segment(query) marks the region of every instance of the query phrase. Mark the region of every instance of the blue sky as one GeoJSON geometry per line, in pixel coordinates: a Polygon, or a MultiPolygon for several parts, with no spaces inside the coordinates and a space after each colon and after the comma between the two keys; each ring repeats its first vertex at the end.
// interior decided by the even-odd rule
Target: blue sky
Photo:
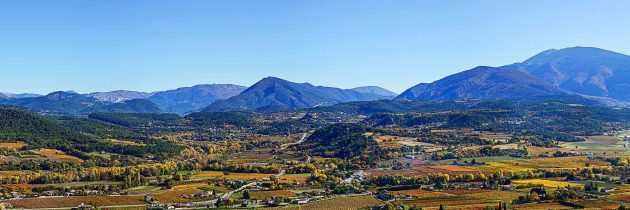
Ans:
{"type": "Polygon", "coordinates": [[[521,61],[546,49],[579,46],[593,46],[630,55],[630,1],[589,1],[567,0],[523,1],[446,1],[372,1],[358,0],[310,1],[206,0],[140,1],[116,0],[52,1],[8,0],[0,3],[0,92],[21,92],[46,93],[56,90],[74,90],[82,93],[123,89],[145,91],[154,91],[198,84],[229,83],[249,86],[265,76],[274,76],[293,81],[345,88],[368,85],[377,85],[399,92],[420,82],[430,82],[448,75],[480,65],[497,66],[521,61]]]}

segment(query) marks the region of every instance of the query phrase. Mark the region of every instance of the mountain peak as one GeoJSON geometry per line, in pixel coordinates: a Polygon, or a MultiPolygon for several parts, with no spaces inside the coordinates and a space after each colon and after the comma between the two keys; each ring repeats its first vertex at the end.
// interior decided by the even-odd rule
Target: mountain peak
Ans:
{"type": "Polygon", "coordinates": [[[383,88],[376,86],[364,86],[360,87],[352,88],[351,90],[357,91],[357,92],[365,94],[373,94],[382,96],[386,97],[390,97],[392,98],[398,95],[398,94],[384,88],[383,88]]]}
{"type": "Polygon", "coordinates": [[[57,92],[53,92],[46,95],[46,97],[50,99],[54,99],[58,100],[83,96],[73,91],[55,91],[57,92]]]}
{"type": "Polygon", "coordinates": [[[312,85],[308,83],[296,83],[275,77],[265,77],[238,95],[228,99],[216,101],[204,109],[204,111],[220,111],[243,110],[251,110],[263,107],[269,107],[304,108],[336,104],[342,102],[369,100],[384,99],[384,97],[373,94],[364,94],[354,90],[346,90],[338,88],[317,86],[312,85]]]}
{"type": "Polygon", "coordinates": [[[287,80],[276,77],[270,76],[268,77],[266,77],[260,80],[252,86],[269,85],[279,83],[294,83],[287,80]]]}
{"type": "Polygon", "coordinates": [[[576,93],[601,97],[608,97],[622,101],[630,101],[630,81],[626,78],[630,78],[630,56],[602,49],[591,47],[573,47],[555,50],[548,50],[540,53],[522,62],[502,67],[508,69],[513,69],[526,72],[550,84],[576,93]]]}
{"type": "Polygon", "coordinates": [[[127,100],[138,99],[146,98],[152,95],[151,93],[139,92],[135,91],[123,90],[114,90],[116,91],[102,92],[96,92],[88,94],[86,95],[88,96],[96,99],[100,101],[112,102],[115,103],[122,102],[127,100]]]}
{"type": "Polygon", "coordinates": [[[523,64],[541,64],[551,62],[555,60],[566,59],[595,59],[618,58],[628,57],[630,56],[619,53],[603,49],[592,47],[582,47],[578,46],[574,47],[559,49],[552,49],[544,51],[530,58],[523,62],[523,64]]]}
{"type": "Polygon", "coordinates": [[[552,86],[522,71],[497,68],[485,66],[479,66],[472,69],[448,76],[444,78],[428,84],[419,84],[407,90],[396,98],[440,100],[442,101],[469,98],[475,98],[485,100],[516,98],[523,98],[535,96],[543,96],[547,95],[566,94],[558,88],[552,86]]]}
{"type": "Polygon", "coordinates": [[[272,76],[268,76],[260,80],[263,81],[288,81],[277,77],[272,76]]]}
{"type": "Polygon", "coordinates": [[[154,93],[152,96],[148,97],[149,100],[159,105],[161,109],[170,112],[181,114],[185,114],[191,112],[196,111],[205,107],[217,100],[230,98],[244,91],[246,87],[237,85],[227,84],[202,84],[189,87],[183,87],[172,90],[163,91],[154,93]]]}
{"type": "Polygon", "coordinates": [[[40,97],[41,95],[29,93],[18,93],[20,94],[6,93],[0,92],[0,98],[4,99],[17,98],[25,98],[40,97]]]}

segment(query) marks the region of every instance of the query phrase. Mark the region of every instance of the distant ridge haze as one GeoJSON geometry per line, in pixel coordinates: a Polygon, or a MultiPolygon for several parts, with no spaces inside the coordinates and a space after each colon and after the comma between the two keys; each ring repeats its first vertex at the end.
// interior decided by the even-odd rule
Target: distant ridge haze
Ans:
{"type": "Polygon", "coordinates": [[[386,89],[375,86],[365,86],[348,89],[312,85],[308,83],[297,83],[275,77],[266,77],[249,87],[230,84],[219,84],[199,85],[149,93],[125,90],[79,94],[73,91],[59,91],[43,96],[35,94],[22,94],[0,93],[0,103],[5,104],[23,106],[46,112],[83,113],[94,110],[115,111],[155,111],[185,114],[202,110],[213,111],[296,109],[326,106],[347,102],[380,100],[397,98],[404,99],[436,100],[440,101],[473,98],[485,100],[535,98],[546,97],[563,97],[568,95],[596,100],[606,104],[628,104],[630,98],[630,56],[602,49],[589,47],[573,47],[571,48],[547,50],[537,54],[522,62],[498,67],[481,66],[454,74],[429,83],[420,83],[406,90],[399,95],[386,89]],[[117,104],[118,109],[113,109],[112,104],[117,104]],[[79,110],[70,110],[74,107],[79,110]]]}

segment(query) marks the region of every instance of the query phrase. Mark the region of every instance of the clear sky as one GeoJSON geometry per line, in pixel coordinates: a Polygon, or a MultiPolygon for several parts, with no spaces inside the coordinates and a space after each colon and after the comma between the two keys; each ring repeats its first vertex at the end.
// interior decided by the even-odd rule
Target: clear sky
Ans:
{"type": "Polygon", "coordinates": [[[369,85],[376,85],[400,92],[420,82],[430,82],[448,75],[480,65],[497,66],[521,61],[546,49],[579,46],[593,46],[630,55],[630,1],[590,1],[568,0],[519,1],[437,0],[433,1],[307,0],[248,0],[205,0],[201,1],[181,0],[164,1],[112,0],[53,1],[8,0],[0,2],[0,92],[30,92],[43,94],[56,90],[74,90],[82,93],[123,89],[145,91],[154,91],[198,84],[229,83],[249,86],[265,76],[274,76],[293,81],[345,88],[369,85]]]}

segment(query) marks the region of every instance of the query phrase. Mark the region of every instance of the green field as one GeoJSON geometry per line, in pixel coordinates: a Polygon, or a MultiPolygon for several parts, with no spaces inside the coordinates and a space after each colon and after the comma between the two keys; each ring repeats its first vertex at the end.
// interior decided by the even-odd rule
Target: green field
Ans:
{"type": "Polygon", "coordinates": [[[624,145],[624,141],[616,137],[612,136],[591,136],[589,137],[584,137],[586,141],[580,142],[570,142],[562,143],[560,147],[569,148],[576,148],[582,152],[589,152],[599,154],[608,153],[606,154],[619,153],[627,153],[628,149],[624,145]]]}

